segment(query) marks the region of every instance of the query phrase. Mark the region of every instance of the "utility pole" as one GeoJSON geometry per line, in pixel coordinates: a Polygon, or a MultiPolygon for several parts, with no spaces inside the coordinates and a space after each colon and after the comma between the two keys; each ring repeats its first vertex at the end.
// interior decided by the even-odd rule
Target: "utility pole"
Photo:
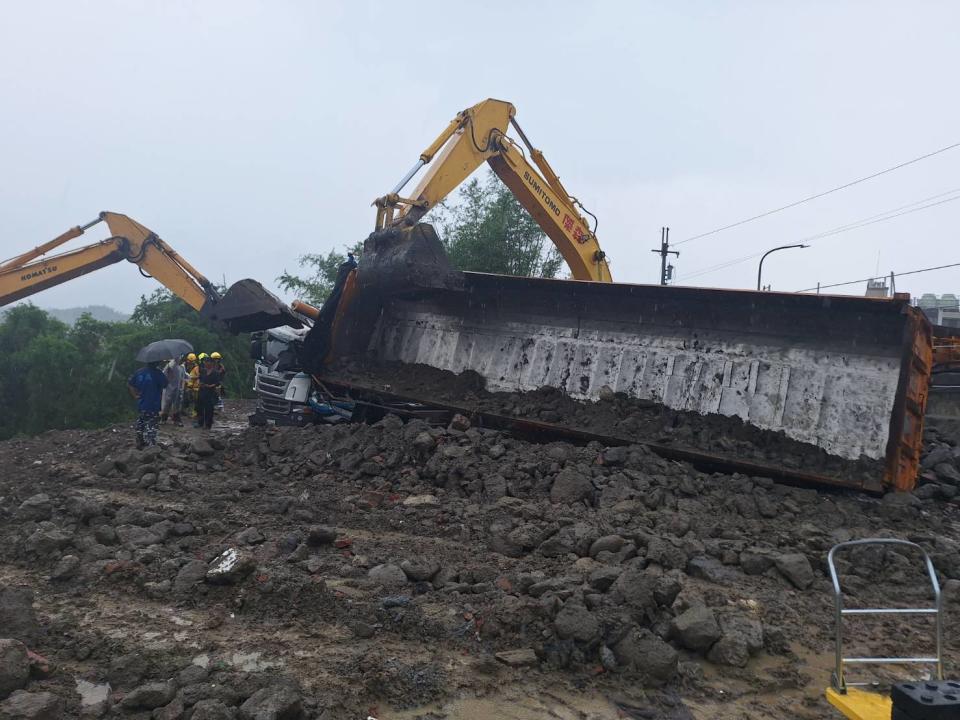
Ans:
{"type": "Polygon", "coordinates": [[[653,249],[652,252],[657,253],[661,256],[661,262],[660,285],[665,286],[668,280],[672,278],[673,266],[670,266],[668,273],[667,259],[668,255],[672,254],[678,257],[680,252],[669,250],[669,227],[661,227],[661,245],[660,249],[653,249]]]}

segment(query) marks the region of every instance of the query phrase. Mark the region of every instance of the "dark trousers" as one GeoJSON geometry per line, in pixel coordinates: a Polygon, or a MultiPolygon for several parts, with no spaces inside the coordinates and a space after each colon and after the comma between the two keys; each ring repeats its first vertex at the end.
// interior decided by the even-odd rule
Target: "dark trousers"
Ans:
{"type": "Polygon", "coordinates": [[[214,414],[214,407],[218,397],[215,389],[211,388],[201,388],[198,398],[198,422],[200,426],[208,429],[212,427],[214,414]]]}

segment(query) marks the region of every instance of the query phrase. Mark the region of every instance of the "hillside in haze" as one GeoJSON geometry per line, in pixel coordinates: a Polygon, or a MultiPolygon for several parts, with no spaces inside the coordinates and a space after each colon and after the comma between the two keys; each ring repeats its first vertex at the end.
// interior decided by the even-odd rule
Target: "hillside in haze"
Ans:
{"type": "Polygon", "coordinates": [[[129,315],[118,311],[103,305],[92,305],[88,306],[65,308],[61,309],[45,308],[45,312],[59,320],[69,325],[73,325],[80,316],[85,313],[89,313],[94,319],[104,322],[122,322],[129,319],[129,315]]]}

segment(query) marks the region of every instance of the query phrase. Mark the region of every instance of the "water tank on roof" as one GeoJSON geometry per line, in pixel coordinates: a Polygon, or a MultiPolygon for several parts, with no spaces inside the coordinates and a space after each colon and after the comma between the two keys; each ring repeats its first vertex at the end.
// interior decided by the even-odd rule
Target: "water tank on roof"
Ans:
{"type": "Polygon", "coordinates": [[[949,310],[956,310],[960,309],[960,303],[956,294],[943,294],[940,298],[939,307],[940,309],[949,310]]]}

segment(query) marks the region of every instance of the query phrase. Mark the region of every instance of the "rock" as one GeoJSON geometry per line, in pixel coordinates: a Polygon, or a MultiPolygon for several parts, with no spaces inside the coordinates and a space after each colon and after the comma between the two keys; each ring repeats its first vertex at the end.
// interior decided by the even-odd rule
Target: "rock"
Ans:
{"type": "Polygon", "coordinates": [[[601,663],[604,669],[612,673],[618,669],[617,659],[613,651],[606,645],[602,645],[599,652],[601,663]]]}
{"type": "Polygon", "coordinates": [[[48,520],[52,517],[53,507],[50,497],[44,493],[40,493],[32,496],[23,501],[17,510],[16,515],[18,519],[25,520],[48,520]]]}
{"type": "Polygon", "coordinates": [[[512,535],[512,527],[508,524],[493,523],[490,528],[490,533],[488,541],[488,546],[491,551],[498,553],[507,557],[518,558],[524,556],[524,547],[515,541],[512,535]]]}
{"type": "Polygon", "coordinates": [[[681,591],[682,587],[677,577],[670,575],[664,575],[657,579],[654,591],[654,599],[661,607],[670,607],[673,603],[681,591]]]}
{"type": "Polygon", "coordinates": [[[738,667],[745,667],[749,660],[750,654],[745,644],[738,638],[725,636],[715,643],[708,653],[707,656],[710,661],[717,664],[738,667]]]}
{"type": "Polygon", "coordinates": [[[960,485],[960,472],[955,465],[944,462],[938,464],[934,467],[934,471],[940,481],[953,485],[960,485]]]}
{"type": "Polygon", "coordinates": [[[105,525],[98,525],[94,530],[94,536],[98,543],[105,545],[113,545],[119,542],[115,529],[112,526],[103,524],[105,525]]]}
{"type": "Polygon", "coordinates": [[[929,483],[929,484],[918,486],[911,492],[918,498],[922,500],[930,500],[938,498],[941,494],[940,489],[941,485],[934,483],[929,483]]]}
{"type": "Polygon", "coordinates": [[[615,566],[603,566],[590,573],[588,580],[590,587],[601,592],[606,592],[615,582],[622,572],[622,568],[615,566]]]}
{"type": "Polygon", "coordinates": [[[506,478],[498,474],[495,474],[484,477],[483,484],[484,494],[488,496],[492,501],[508,495],[508,486],[506,478]]]}
{"type": "Polygon", "coordinates": [[[175,686],[168,682],[155,682],[142,685],[129,692],[122,700],[121,705],[126,709],[145,709],[150,710],[167,705],[173,699],[175,692],[175,686]]]}
{"type": "Polygon", "coordinates": [[[535,652],[532,648],[523,648],[498,652],[495,655],[496,660],[511,667],[533,666],[538,664],[538,659],[535,652]]]}
{"type": "Polygon", "coordinates": [[[265,539],[264,535],[260,532],[258,528],[250,526],[235,536],[235,541],[242,544],[249,545],[253,545],[263,543],[265,539]]]}
{"type": "Polygon", "coordinates": [[[375,566],[368,571],[368,577],[375,583],[384,587],[397,587],[407,584],[407,575],[400,567],[394,564],[387,563],[375,566]]]}
{"type": "Polygon", "coordinates": [[[731,612],[719,614],[719,624],[723,634],[719,641],[713,645],[708,655],[711,661],[719,664],[743,667],[747,664],[750,656],[760,651],[763,647],[764,643],[762,623],[758,620],[741,613],[731,612]]]}
{"type": "Polygon", "coordinates": [[[308,544],[314,546],[319,546],[333,543],[337,537],[337,533],[336,529],[328,526],[317,525],[311,526],[308,530],[308,544]]]}
{"type": "Polygon", "coordinates": [[[586,523],[580,522],[564,527],[541,543],[538,551],[546,557],[559,557],[571,552],[584,557],[589,551],[595,532],[591,526],[586,523]]]}
{"type": "Polygon", "coordinates": [[[150,529],[133,525],[121,525],[116,528],[116,533],[121,543],[135,548],[148,546],[161,543],[163,539],[162,537],[150,529]]]}
{"type": "Polygon", "coordinates": [[[178,696],[165,706],[154,710],[152,714],[152,720],[181,720],[184,714],[185,708],[184,704],[181,698],[178,696]]]}
{"type": "Polygon", "coordinates": [[[251,573],[255,567],[255,562],[250,556],[235,548],[229,548],[210,563],[205,576],[207,582],[215,584],[235,584],[251,573]]]}
{"type": "Polygon", "coordinates": [[[427,581],[433,578],[440,570],[440,564],[435,561],[423,559],[408,559],[401,562],[400,567],[409,579],[414,582],[421,581],[427,581]]]}
{"type": "Polygon", "coordinates": [[[77,556],[71,555],[64,555],[58,562],[51,571],[50,578],[56,581],[64,581],[68,580],[74,576],[80,566],[81,562],[77,556]]]}
{"type": "Polygon", "coordinates": [[[147,674],[149,669],[147,658],[142,654],[133,652],[111,658],[107,674],[107,680],[112,687],[128,688],[138,685],[147,674]]]}
{"type": "Polygon", "coordinates": [[[629,453],[629,449],[625,446],[619,446],[617,447],[608,447],[600,454],[600,461],[602,465],[612,466],[623,465],[627,460],[629,453]]]}
{"type": "Polygon", "coordinates": [[[721,631],[714,614],[712,610],[702,605],[697,605],[690,608],[674,619],[671,625],[671,632],[685,648],[696,651],[705,651],[721,637],[721,631]]]}
{"type": "Polygon", "coordinates": [[[435,495],[429,494],[412,496],[405,499],[402,504],[406,507],[433,507],[439,505],[439,501],[435,495]]]}
{"type": "Polygon", "coordinates": [[[614,603],[622,604],[644,613],[651,615],[656,611],[657,605],[654,593],[659,577],[647,572],[638,564],[630,564],[620,575],[613,584],[609,591],[614,603]]]}
{"type": "Polygon", "coordinates": [[[617,663],[624,666],[633,667],[648,677],[655,684],[662,684],[668,681],[676,674],[678,662],[678,653],[674,648],[645,628],[634,628],[612,648],[617,663]]]}
{"type": "Polygon", "coordinates": [[[882,500],[882,504],[884,508],[895,513],[899,512],[908,507],[917,507],[922,506],[922,501],[910,493],[906,492],[890,492],[883,496],[882,500]]]}
{"type": "Polygon", "coordinates": [[[63,717],[62,712],[62,703],[59,697],[49,692],[39,692],[33,693],[18,689],[0,704],[0,720],[59,720],[63,717]]]}
{"type": "Polygon", "coordinates": [[[6,638],[0,640],[0,698],[4,698],[14,691],[26,686],[30,674],[30,665],[26,646],[21,642],[14,639],[6,638]]]}
{"type": "Polygon", "coordinates": [[[189,590],[196,584],[204,580],[207,574],[208,566],[205,562],[198,560],[192,560],[185,564],[178,572],[174,580],[173,586],[175,591],[181,593],[189,590]]]}
{"type": "Polygon", "coordinates": [[[690,576],[718,584],[725,585],[730,583],[734,576],[734,572],[729,568],[725,566],[718,560],[708,556],[701,555],[690,558],[686,567],[686,573],[690,576]]]}
{"type": "Polygon", "coordinates": [[[568,600],[554,619],[554,627],[559,637],[563,639],[571,639],[583,642],[589,642],[598,636],[600,627],[597,618],[578,601],[568,600]]]}
{"type": "Polygon", "coordinates": [[[566,468],[556,475],[550,491],[550,501],[556,504],[563,503],[571,504],[590,498],[593,492],[593,486],[590,478],[571,468],[566,468]]]}
{"type": "Polygon", "coordinates": [[[73,537],[71,534],[57,530],[38,530],[27,538],[25,545],[27,552],[32,554],[45,556],[62,549],[71,544],[73,537]]]}
{"type": "Polygon", "coordinates": [[[106,477],[113,471],[116,466],[114,460],[108,458],[103,460],[102,460],[95,465],[94,472],[101,477],[106,477]]]}
{"type": "Polygon", "coordinates": [[[38,638],[39,629],[33,607],[33,593],[30,587],[12,586],[0,587],[0,632],[6,637],[14,638],[25,643],[29,643],[38,638]]]}
{"type": "Polygon", "coordinates": [[[809,561],[805,555],[798,553],[779,555],[775,560],[775,565],[778,571],[796,587],[802,590],[808,588],[814,581],[815,577],[809,561]]]}
{"type": "Polygon", "coordinates": [[[742,571],[748,575],[758,575],[762,574],[771,568],[774,564],[774,559],[769,553],[748,549],[740,553],[739,557],[739,561],[742,571]]]}
{"type": "Polygon", "coordinates": [[[233,710],[219,700],[211,699],[205,699],[195,704],[191,716],[191,720],[233,720],[235,714],[233,710]]]}
{"type": "Polygon", "coordinates": [[[239,720],[298,720],[303,717],[304,713],[300,696],[293,688],[281,685],[267,687],[257,691],[246,700],[239,708],[239,720]]]}
{"type": "Polygon", "coordinates": [[[954,459],[952,449],[949,445],[941,445],[932,449],[922,457],[920,465],[924,469],[933,469],[937,465],[943,463],[952,463],[954,459]]]}
{"type": "Polygon", "coordinates": [[[469,419],[463,415],[458,413],[453,416],[449,425],[450,429],[456,430],[462,432],[464,432],[471,427],[471,423],[469,419]]]}
{"type": "Polygon", "coordinates": [[[68,498],[65,504],[66,513],[84,522],[103,513],[103,505],[98,501],[79,495],[73,495],[68,498]]]}
{"type": "Polygon", "coordinates": [[[619,535],[607,535],[599,538],[592,543],[589,549],[589,556],[595,559],[599,553],[603,551],[614,553],[618,552],[625,543],[625,539],[619,535]]]}
{"type": "Polygon", "coordinates": [[[422,455],[431,451],[435,448],[436,442],[433,437],[429,432],[424,431],[417,434],[412,443],[413,448],[422,455]]]}
{"type": "Polygon", "coordinates": [[[686,552],[683,548],[666,538],[658,537],[654,537],[649,540],[646,552],[646,558],[649,563],[655,563],[665,568],[681,570],[687,566],[688,562],[688,556],[686,552]]]}
{"type": "Polygon", "coordinates": [[[212,455],[216,452],[208,440],[200,436],[195,436],[192,440],[189,447],[190,451],[195,454],[202,457],[207,457],[212,455]]]}

